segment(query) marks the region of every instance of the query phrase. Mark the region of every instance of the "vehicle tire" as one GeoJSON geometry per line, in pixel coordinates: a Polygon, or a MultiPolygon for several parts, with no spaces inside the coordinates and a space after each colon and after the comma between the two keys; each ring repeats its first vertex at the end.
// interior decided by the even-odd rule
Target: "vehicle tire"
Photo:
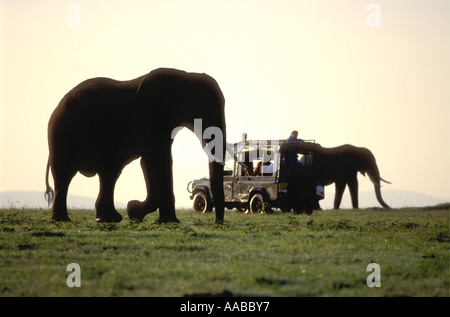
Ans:
{"type": "Polygon", "coordinates": [[[202,192],[197,192],[199,193],[195,194],[193,201],[193,207],[194,211],[203,213],[208,212],[212,210],[210,201],[209,200],[207,196],[202,192]]]}
{"type": "Polygon", "coordinates": [[[252,196],[252,197],[249,204],[249,209],[250,213],[260,213],[263,211],[264,207],[264,201],[262,195],[258,193],[257,193],[252,196]]]}

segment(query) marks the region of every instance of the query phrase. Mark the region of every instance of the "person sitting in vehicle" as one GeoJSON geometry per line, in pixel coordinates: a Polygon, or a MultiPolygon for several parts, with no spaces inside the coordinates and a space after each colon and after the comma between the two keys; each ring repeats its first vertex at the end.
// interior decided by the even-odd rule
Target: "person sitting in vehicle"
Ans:
{"type": "Polygon", "coordinates": [[[262,160],[259,160],[254,170],[253,171],[252,176],[272,176],[273,172],[273,163],[270,161],[264,162],[263,164],[262,160]]]}
{"type": "Polygon", "coordinates": [[[254,169],[252,173],[252,176],[260,176],[261,173],[260,170],[262,163],[262,162],[263,161],[259,160],[254,169]]]}

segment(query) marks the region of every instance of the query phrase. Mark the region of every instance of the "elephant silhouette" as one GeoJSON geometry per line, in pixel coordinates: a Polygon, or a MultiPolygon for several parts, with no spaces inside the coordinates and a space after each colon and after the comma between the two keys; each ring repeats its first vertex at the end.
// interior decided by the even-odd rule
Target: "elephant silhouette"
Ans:
{"type": "Polygon", "coordinates": [[[350,192],[353,209],[359,207],[358,194],[358,186],[357,173],[367,174],[374,185],[376,197],[379,203],[386,209],[390,209],[389,205],[385,203],[381,195],[380,184],[380,180],[390,184],[391,183],[380,177],[380,173],[374,156],[371,151],[363,147],[357,147],[347,144],[332,148],[326,148],[316,144],[314,151],[314,162],[318,181],[324,186],[334,183],[336,189],[334,203],[334,209],[339,209],[346,186],[348,185],[350,192]]]}
{"type": "MultiPolygon", "coordinates": [[[[117,180],[125,166],[139,157],[146,184],[147,194],[145,201],[131,200],[126,207],[130,218],[140,221],[149,213],[160,209],[159,222],[178,222],[175,212],[175,200],[173,192],[173,183],[171,149],[173,141],[172,132],[175,128],[186,127],[194,132],[194,120],[202,119],[202,132],[201,144],[205,149],[214,139],[225,150],[226,138],[226,126],[224,110],[225,100],[218,83],[209,75],[166,68],[159,68],[143,76],[127,81],[119,81],[107,78],[93,78],[82,82],[67,93],[61,100],[51,116],[48,125],[48,136],[49,154],[46,173],[46,196],[52,207],[52,219],[56,221],[70,221],[66,203],[69,184],[77,172],[89,177],[99,174],[100,188],[95,205],[97,222],[120,222],[123,218],[116,210],[114,204],[114,189],[117,180]],[[48,176],[50,168],[53,176],[55,191],[49,185],[48,176]],[[213,127],[223,133],[202,133],[213,127]]],[[[224,154],[216,160],[209,160],[210,183],[215,205],[217,223],[222,223],[224,219],[223,164],[224,154]]]]}

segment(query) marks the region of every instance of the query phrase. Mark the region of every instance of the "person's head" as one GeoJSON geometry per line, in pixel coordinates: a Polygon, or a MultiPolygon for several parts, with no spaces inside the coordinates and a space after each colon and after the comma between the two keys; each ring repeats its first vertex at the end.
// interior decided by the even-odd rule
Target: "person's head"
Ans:
{"type": "Polygon", "coordinates": [[[295,130],[291,132],[290,137],[295,138],[299,137],[298,136],[298,132],[299,131],[295,130]]]}

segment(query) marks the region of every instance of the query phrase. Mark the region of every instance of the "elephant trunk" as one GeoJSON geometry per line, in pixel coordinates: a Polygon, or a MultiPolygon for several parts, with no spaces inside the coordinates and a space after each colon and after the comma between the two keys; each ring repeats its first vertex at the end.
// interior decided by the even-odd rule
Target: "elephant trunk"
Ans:
{"type": "Polygon", "coordinates": [[[383,207],[387,209],[391,209],[389,205],[385,203],[381,195],[381,192],[380,187],[382,186],[375,186],[375,189],[376,197],[378,201],[383,207]]]}
{"type": "Polygon", "coordinates": [[[210,185],[216,213],[216,223],[222,224],[224,220],[224,202],[223,175],[226,145],[225,123],[215,125],[209,124],[205,126],[208,127],[204,130],[202,138],[202,144],[209,160],[209,165],[210,185]]]}
{"type": "Polygon", "coordinates": [[[219,162],[209,162],[210,184],[213,197],[215,210],[216,214],[216,223],[221,224],[224,220],[224,200],[223,177],[223,173],[224,165],[219,162]]]}
{"type": "Polygon", "coordinates": [[[389,205],[386,203],[384,201],[381,195],[381,189],[380,181],[381,177],[378,176],[377,178],[373,177],[369,172],[369,177],[372,182],[374,185],[374,186],[376,197],[378,201],[383,207],[387,209],[391,209],[389,205]]]}

